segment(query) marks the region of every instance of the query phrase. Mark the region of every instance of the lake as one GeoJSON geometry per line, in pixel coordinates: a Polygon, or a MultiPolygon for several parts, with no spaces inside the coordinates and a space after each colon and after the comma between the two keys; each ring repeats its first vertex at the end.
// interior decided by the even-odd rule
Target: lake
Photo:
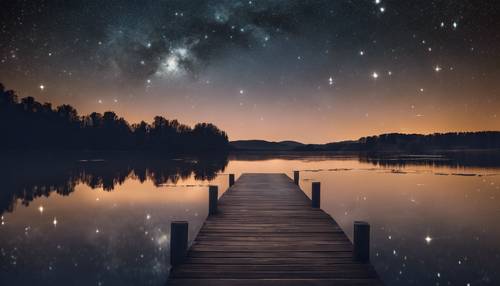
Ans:
{"type": "Polygon", "coordinates": [[[386,285],[500,285],[500,225],[497,221],[500,217],[500,162],[497,155],[473,156],[461,154],[457,156],[407,156],[382,159],[356,156],[287,154],[279,155],[243,154],[214,159],[178,158],[127,159],[86,154],[64,159],[45,157],[35,159],[11,158],[2,161],[0,168],[0,211],[2,215],[0,229],[0,285],[164,285],[168,275],[170,221],[189,220],[190,239],[194,239],[208,213],[208,185],[219,185],[219,195],[228,187],[228,174],[233,173],[237,176],[245,172],[277,172],[292,175],[293,170],[301,170],[300,187],[310,196],[312,181],[320,181],[322,185],[321,207],[332,216],[351,239],[353,220],[366,220],[372,225],[371,260],[386,285]]]}

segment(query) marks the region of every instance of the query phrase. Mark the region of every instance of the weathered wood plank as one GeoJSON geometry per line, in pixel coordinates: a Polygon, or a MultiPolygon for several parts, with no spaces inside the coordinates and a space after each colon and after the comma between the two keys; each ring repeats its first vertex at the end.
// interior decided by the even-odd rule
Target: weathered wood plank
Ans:
{"type": "Polygon", "coordinates": [[[191,285],[282,286],[289,285],[293,286],[304,285],[318,286],[331,285],[347,286],[358,285],[383,285],[371,265],[354,262],[352,258],[352,244],[333,218],[321,210],[313,208],[309,199],[290,178],[283,174],[244,174],[235,183],[219,200],[218,212],[207,219],[193,243],[183,264],[171,270],[168,285],[176,286],[191,285]]]}
{"type": "Polygon", "coordinates": [[[379,286],[384,285],[377,279],[292,279],[219,279],[172,279],[169,284],[173,286],[181,286],[185,285],[198,286],[273,286],[379,286]]]}
{"type": "Polygon", "coordinates": [[[192,251],[189,253],[189,257],[218,258],[238,257],[259,258],[279,258],[277,257],[286,258],[328,258],[347,257],[352,259],[352,251],[338,252],[331,252],[327,251],[317,252],[306,251],[284,252],[263,252],[265,251],[245,252],[236,251],[232,252],[228,251],[218,252],[214,251],[212,252],[192,251]]]}

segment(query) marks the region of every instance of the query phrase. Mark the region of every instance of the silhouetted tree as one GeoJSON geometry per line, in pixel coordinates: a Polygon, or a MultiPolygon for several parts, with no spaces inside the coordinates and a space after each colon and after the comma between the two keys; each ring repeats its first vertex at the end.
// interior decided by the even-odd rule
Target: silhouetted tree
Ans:
{"type": "Polygon", "coordinates": [[[405,152],[414,154],[432,151],[467,150],[478,149],[482,150],[489,149],[500,149],[500,132],[496,131],[483,131],[481,132],[463,132],[437,133],[428,135],[412,134],[404,134],[394,133],[375,136],[363,137],[356,141],[350,141],[311,146],[301,147],[297,150],[306,151],[348,151],[371,152],[405,152]]]}
{"type": "Polygon", "coordinates": [[[4,150],[17,149],[95,150],[150,150],[171,153],[195,153],[210,150],[222,151],[228,149],[228,142],[227,135],[212,124],[199,124],[193,129],[175,120],[169,120],[157,115],[151,125],[144,122],[130,126],[126,120],[117,116],[114,112],[108,111],[103,114],[94,112],[86,116],[79,116],[77,110],[69,105],[61,105],[53,109],[50,103],[41,104],[32,97],[23,98],[19,102],[14,91],[5,89],[0,83],[0,133],[4,139],[0,141],[0,148],[4,150]]]}

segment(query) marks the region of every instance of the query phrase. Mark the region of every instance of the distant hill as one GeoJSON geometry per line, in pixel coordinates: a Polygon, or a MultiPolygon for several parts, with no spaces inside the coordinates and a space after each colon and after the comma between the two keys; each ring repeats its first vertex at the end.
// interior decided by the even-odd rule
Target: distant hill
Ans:
{"type": "Polygon", "coordinates": [[[273,142],[262,140],[239,140],[237,141],[231,141],[230,146],[234,149],[240,151],[293,151],[300,147],[305,146],[302,143],[294,141],[287,141],[273,142]]]}
{"type": "Polygon", "coordinates": [[[433,151],[468,150],[500,150],[500,132],[496,131],[484,131],[480,132],[461,132],[439,133],[426,135],[416,134],[404,134],[394,133],[375,136],[363,137],[358,140],[335,142],[324,144],[305,144],[298,142],[292,141],[270,142],[262,140],[252,140],[236,141],[230,142],[230,146],[235,150],[240,151],[292,151],[311,152],[318,151],[349,152],[394,152],[419,153],[433,151]]]}

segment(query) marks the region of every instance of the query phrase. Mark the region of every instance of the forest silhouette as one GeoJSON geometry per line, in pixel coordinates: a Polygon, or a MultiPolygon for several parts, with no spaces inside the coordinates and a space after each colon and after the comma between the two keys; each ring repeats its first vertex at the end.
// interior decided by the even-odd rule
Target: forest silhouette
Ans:
{"type": "MultiPolygon", "coordinates": [[[[40,103],[30,96],[19,100],[14,90],[7,90],[0,82],[0,133],[2,137],[0,141],[0,150],[13,150],[102,151],[135,151],[174,154],[197,154],[202,155],[226,152],[230,150],[237,151],[253,150],[251,144],[244,149],[229,143],[227,134],[211,123],[198,123],[192,128],[175,120],[169,120],[161,116],[156,116],[151,124],[142,121],[137,124],[130,124],[123,118],[111,111],[100,113],[95,112],[81,117],[75,108],[66,104],[54,107],[49,103],[40,103]]],[[[345,141],[322,144],[305,144],[294,142],[297,146],[292,148],[287,144],[281,147],[272,146],[274,151],[280,150],[306,152],[314,151],[349,152],[366,153],[364,152],[389,153],[405,152],[412,154],[451,150],[500,150],[500,131],[482,131],[480,132],[460,132],[438,133],[426,135],[392,133],[366,137],[353,141],[345,141]]],[[[279,145],[285,142],[270,142],[255,140],[265,142],[264,147],[260,146],[254,150],[267,150],[270,144],[279,145]]]]}
{"type": "Polygon", "coordinates": [[[496,131],[481,131],[479,132],[460,132],[436,133],[427,135],[417,134],[403,134],[397,133],[383,134],[375,136],[363,137],[355,141],[347,141],[324,144],[325,145],[306,145],[295,148],[295,151],[328,151],[339,152],[343,151],[360,152],[383,152],[391,154],[402,152],[413,154],[420,154],[426,152],[462,151],[485,150],[496,151],[500,150],[500,132],[496,131]]]}
{"type": "Polygon", "coordinates": [[[151,124],[143,121],[137,124],[131,124],[110,110],[102,114],[95,112],[81,117],[75,108],[66,104],[53,108],[51,103],[39,103],[32,97],[26,97],[19,100],[14,90],[6,90],[4,85],[0,83],[0,131],[2,138],[0,145],[1,150],[129,150],[135,150],[171,153],[202,153],[214,151],[219,152],[226,151],[229,147],[227,134],[211,123],[198,123],[192,128],[175,120],[169,120],[161,116],[156,116],[151,124]]]}

